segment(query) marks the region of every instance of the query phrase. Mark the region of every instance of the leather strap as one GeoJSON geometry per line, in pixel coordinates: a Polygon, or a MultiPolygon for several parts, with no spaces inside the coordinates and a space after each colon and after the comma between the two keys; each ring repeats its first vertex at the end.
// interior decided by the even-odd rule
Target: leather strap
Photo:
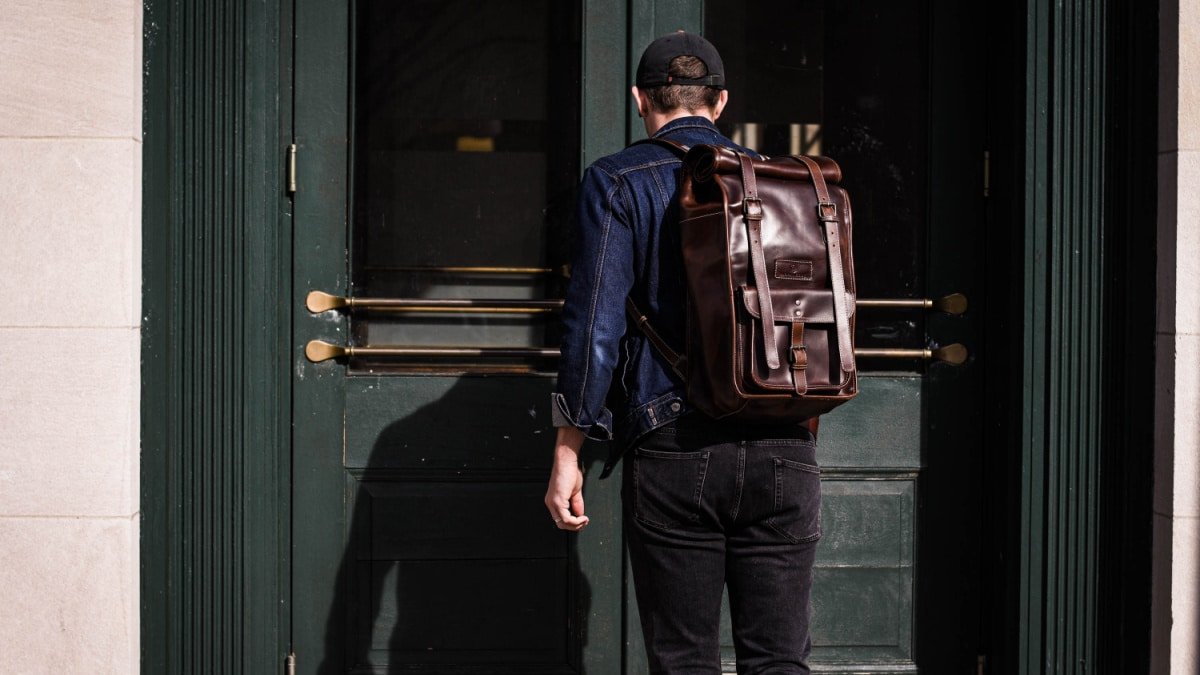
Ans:
{"type": "Polygon", "coordinates": [[[629,145],[651,144],[666,148],[670,150],[681,158],[685,157],[691,146],[689,146],[666,138],[651,137],[639,140],[632,143],[629,145]]]}
{"type": "Polygon", "coordinates": [[[795,392],[801,396],[807,393],[807,380],[806,376],[807,360],[807,355],[804,343],[804,323],[797,321],[792,324],[791,334],[790,357],[795,392]]]}
{"type": "Polygon", "coordinates": [[[686,381],[686,357],[670,347],[650,324],[647,316],[640,311],[631,297],[626,297],[626,309],[628,315],[647,338],[655,349],[664,357],[681,380],[686,381]]]}
{"type": "MultiPolygon", "coordinates": [[[[647,316],[640,311],[631,297],[626,297],[626,309],[628,315],[647,338],[651,344],[668,363],[679,378],[686,382],[686,357],[675,350],[664,340],[651,325],[647,316]]],[[[629,145],[651,144],[666,148],[681,158],[685,157],[690,148],[686,145],[666,138],[650,137],[636,141],[629,145]]]]}
{"type": "Polygon", "coordinates": [[[828,263],[833,293],[834,315],[838,338],[838,345],[842,371],[848,373],[855,370],[846,293],[836,204],[831,201],[826,182],[816,161],[806,156],[795,156],[809,168],[818,200],[818,218],[822,223],[825,231],[828,257],[828,263]]]}
{"type": "Polygon", "coordinates": [[[749,249],[755,285],[756,287],[762,324],[763,348],[768,368],[772,370],[781,368],[774,328],[775,323],[762,240],[762,229],[763,211],[761,202],[758,196],[756,179],[751,159],[747,155],[739,153],[743,186],[743,213],[747,228],[749,249]]]}

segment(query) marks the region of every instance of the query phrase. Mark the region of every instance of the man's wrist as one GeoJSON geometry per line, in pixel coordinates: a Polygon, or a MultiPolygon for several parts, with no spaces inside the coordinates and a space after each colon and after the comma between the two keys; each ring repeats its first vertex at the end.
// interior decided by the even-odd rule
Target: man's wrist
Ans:
{"type": "Polygon", "coordinates": [[[578,462],[578,453],[579,452],[568,446],[557,446],[555,452],[555,461],[560,462],[578,462]]]}
{"type": "Polygon", "coordinates": [[[585,435],[582,430],[572,426],[559,426],[555,447],[555,461],[559,461],[578,462],[579,451],[583,443],[585,435]]]}

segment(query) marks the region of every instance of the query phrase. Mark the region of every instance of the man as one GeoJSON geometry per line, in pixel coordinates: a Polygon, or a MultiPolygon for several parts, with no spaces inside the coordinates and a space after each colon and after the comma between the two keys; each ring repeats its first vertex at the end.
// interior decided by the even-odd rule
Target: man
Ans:
{"type": "MultiPolygon", "coordinates": [[[[819,532],[820,485],[814,437],[805,425],[751,426],[714,421],[688,405],[683,384],[636,326],[626,324],[625,299],[630,295],[668,343],[683,348],[686,302],[678,220],[672,203],[682,165],[679,155],[657,144],[642,143],[595,161],[583,174],[571,275],[563,316],[562,362],[552,408],[558,443],[545,502],[559,528],[577,533],[587,525],[578,452],[585,438],[616,440],[602,479],[625,453],[622,503],[635,590],[652,673],[720,673],[718,627],[722,588],[728,584],[739,673],[809,673],[809,599],[813,559],[819,532]],[[623,400],[617,423],[605,401],[623,400]]],[[[727,104],[723,64],[715,48],[701,36],[680,32],[656,39],[642,54],[632,94],[649,136],[691,145],[706,143],[741,148],[720,133],[714,123],[727,104]]]]}

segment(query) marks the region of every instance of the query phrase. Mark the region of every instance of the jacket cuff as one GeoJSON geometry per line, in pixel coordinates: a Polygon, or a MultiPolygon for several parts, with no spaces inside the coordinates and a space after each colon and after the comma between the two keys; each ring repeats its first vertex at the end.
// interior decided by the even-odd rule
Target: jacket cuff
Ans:
{"type": "Polygon", "coordinates": [[[565,397],[562,393],[551,393],[552,402],[551,409],[552,424],[556,427],[574,427],[582,430],[587,438],[598,441],[609,441],[613,439],[612,428],[612,413],[607,407],[601,407],[595,422],[591,424],[583,423],[570,414],[565,397]]]}

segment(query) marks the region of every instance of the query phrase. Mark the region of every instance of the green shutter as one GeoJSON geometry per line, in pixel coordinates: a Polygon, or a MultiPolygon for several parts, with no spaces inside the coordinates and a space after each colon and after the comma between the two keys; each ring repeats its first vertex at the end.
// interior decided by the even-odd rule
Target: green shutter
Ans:
{"type": "Polygon", "coordinates": [[[1020,651],[1021,673],[1079,673],[1095,671],[1095,618],[1097,602],[1097,494],[1100,451],[1101,372],[1103,312],[1105,170],[1105,69],[1106,3],[1099,0],[1031,0],[1027,16],[1024,331],[1021,548],[1020,651]]]}
{"type": "Polygon", "coordinates": [[[289,476],[287,418],[289,300],[285,293],[291,263],[283,221],[281,117],[280,5],[219,0],[150,0],[145,4],[144,73],[142,464],[142,673],[280,673],[286,641],[286,504],[289,476]]]}

